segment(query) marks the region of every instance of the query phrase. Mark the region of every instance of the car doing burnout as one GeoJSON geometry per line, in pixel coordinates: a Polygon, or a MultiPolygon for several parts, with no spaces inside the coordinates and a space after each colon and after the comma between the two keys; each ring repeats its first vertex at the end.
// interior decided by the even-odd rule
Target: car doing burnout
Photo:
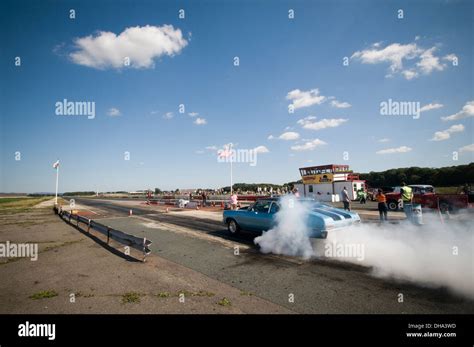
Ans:
{"type": "MultiPolygon", "coordinates": [[[[272,229],[276,224],[276,216],[279,211],[281,206],[281,202],[279,198],[270,198],[268,199],[261,199],[249,206],[236,210],[224,210],[223,215],[223,220],[231,234],[236,234],[241,230],[245,230],[258,233],[272,229]]],[[[310,232],[309,237],[314,238],[326,238],[329,231],[345,227],[360,222],[360,218],[358,214],[340,209],[312,200],[302,200],[309,205],[308,214],[305,216],[307,225],[310,232]]]]}

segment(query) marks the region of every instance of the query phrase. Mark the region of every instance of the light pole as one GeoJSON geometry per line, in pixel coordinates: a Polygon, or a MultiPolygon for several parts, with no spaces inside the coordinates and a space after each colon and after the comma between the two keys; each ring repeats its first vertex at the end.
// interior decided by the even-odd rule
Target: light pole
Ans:
{"type": "Polygon", "coordinates": [[[55,197],[55,205],[57,205],[58,201],[58,190],[59,172],[59,160],[58,160],[53,164],[53,168],[57,169],[56,170],[56,180],[55,197]]]}

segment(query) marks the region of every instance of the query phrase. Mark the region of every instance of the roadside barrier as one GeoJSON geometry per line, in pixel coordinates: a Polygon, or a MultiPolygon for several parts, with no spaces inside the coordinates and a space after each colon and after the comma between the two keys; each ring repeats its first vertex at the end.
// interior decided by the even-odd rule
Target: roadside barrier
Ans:
{"type": "Polygon", "coordinates": [[[107,243],[109,245],[110,239],[114,240],[129,247],[142,252],[143,256],[142,261],[146,262],[146,256],[152,252],[149,248],[153,241],[131,235],[102,224],[85,217],[79,215],[71,211],[64,210],[60,207],[55,206],[54,209],[55,213],[59,215],[62,219],[67,221],[71,225],[72,221],[76,221],[76,227],[79,227],[80,223],[87,226],[86,232],[89,233],[91,229],[95,230],[107,237],[107,243]]]}

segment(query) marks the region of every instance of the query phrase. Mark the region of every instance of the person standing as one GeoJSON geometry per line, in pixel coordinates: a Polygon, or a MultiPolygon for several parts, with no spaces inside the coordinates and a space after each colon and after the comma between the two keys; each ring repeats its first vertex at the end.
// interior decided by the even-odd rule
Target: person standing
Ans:
{"type": "Polygon", "coordinates": [[[292,194],[295,195],[296,198],[299,198],[300,196],[298,189],[299,188],[294,187],[292,191],[292,194]]]}
{"type": "Polygon", "coordinates": [[[238,197],[236,193],[234,192],[231,196],[230,198],[231,202],[231,208],[232,210],[236,210],[238,206],[238,197]]]}
{"type": "Polygon", "coordinates": [[[203,191],[202,194],[202,199],[203,207],[205,207],[207,203],[207,197],[205,191],[203,191]]]}
{"type": "Polygon", "coordinates": [[[403,206],[403,209],[408,220],[412,221],[412,212],[413,212],[412,208],[413,192],[411,187],[407,186],[405,182],[402,182],[401,185],[401,190],[400,188],[402,202],[403,206]]]}
{"type": "Polygon", "coordinates": [[[344,187],[341,193],[342,201],[344,206],[344,210],[351,211],[350,206],[350,200],[348,192],[346,188],[347,187],[344,187]]]}
{"type": "Polygon", "coordinates": [[[388,220],[387,216],[388,208],[386,201],[386,197],[382,189],[378,189],[378,193],[377,198],[380,221],[383,222],[388,220]]]}

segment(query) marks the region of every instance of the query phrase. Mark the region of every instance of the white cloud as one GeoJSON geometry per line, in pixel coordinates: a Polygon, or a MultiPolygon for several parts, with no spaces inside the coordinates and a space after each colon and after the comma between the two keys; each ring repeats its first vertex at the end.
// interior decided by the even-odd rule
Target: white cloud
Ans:
{"type": "MultiPolygon", "coordinates": [[[[427,75],[435,71],[442,71],[446,68],[446,64],[443,64],[440,58],[434,54],[438,48],[435,46],[427,49],[420,47],[417,43],[413,42],[407,44],[393,43],[383,48],[380,44],[374,44],[368,49],[357,51],[352,54],[351,58],[359,61],[364,64],[370,64],[389,63],[389,72],[385,77],[392,77],[398,73],[402,74],[406,80],[410,80],[419,77],[420,73],[427,75]],[[412,61],[418,61],[409,68],[404,68],[404,64],[412,61]]],[[[442,58],[445,60],[452,60],[456,57],[453,53],[442,58]]]]}
{"type": "Polygon", "coordinates": [[[300,137],[299,133],[295,132],[284,132],[286,133],[282,133],[278,138],[278,139],[285,140],[295,140],[299,138],[300,137]]]}
{"type": "Polygon", "coordinates": [[[403,66],[403,60],[414,59],[417,55],[421,53],[420,50],[415,43],[407,44],[406,45],[397,43],[392,44],[379,49],[380,45],[372,45],[372,48],[360,51],[356,51],[351,57],[351,59],[357,59],[366,64],[389,63],[391,72],[396,72],[402,70],[403,66]]]}
{"type": "Polygon", "coordinates": [[[195,151],[195,153],[200,155],[206,153],[202,150],[199,150],[195,151]]]}
{"type": "Polygon", "coordinates": [[[409,80],[410,80],[419,76],[418,72],[412,69],[408,69],[410,70],[404,70],[401,72],[406,79],[409,80]]]}
{"type": "Polygon", "coordinates": [[[382,138],[378,140],[378,142],[383,143],[389,142],[391,140],[388,138],[382,138]]]}
{"type": "Polygon", "coordinates": [[[474,116],[474,100],[470,101],[469,101],[463,106],[462,110],[452,115],[446,117],[442,117],[442,120],[447,121],[457,120],[474,116]]]}
{"type": "Polygon", "coordinates": [[[343,118],[335,119],[322,119],[318,121],[313,120],[317,118],[316,117],[310,116],[306,117],[306,118],[298,120],[297,123],[303,127],[303,128],[313,130],[321,130],[321,129],[337,127],[344,123],[348,121],[348,119],[341,119],[343,118]]]}
{"type": "Polygon", "coordinates": [[[315,88],[317,89],[312,89],[308,91],[302,91],[298,89],[292,90],[287,94],[286,99],[292,101],[293,108],[296,109],[311,106],[315,104],[321,104],[328,99],[324,96],[320,95],[319,89],[315,88]]]}
{"type": "Polygon", "coordinates": [[[194,122],[194,124],[199,125],[203,125],[207,124],[207,123],[206,119],[202,118],[199,118],[198,116],[194,122]]]}
{"type": "Polygon", "coordinates": [[[413,149],[412,148],[405,146],[401,146],[397,148],[391,148],[377,151],[376,154],[387,154],[400,153],[404,153],[409,152],[413,149]]]}
{"type": "Polygon", "coordinates": [[[174,116],[173,112],[168,112],[164,114],[163,117],[165,119],[172,119],[174,116]]]}
{"type": "Polygon", "coordinates": [[[331,102],[331,106],[338,108],[348,108],[352,106],[352,105],[347,102],[341,102],[337,100],[332,100],[331,102]]]}
{"type": "Polygon", "coordinates": [[[424,74],[429,74],[434,70],[442,71],[446,66],[444,64],[440,63],[440,59],[432,54],[436,51],[436,47],[433,47],[423,52],[420,56],[420,61],[416,64],[424,74]]]}
{"type": "Polygon", "coordinates": [[[444,106],[443,104],[435,103],[430,103],[426,105],[425,105],[420,108],[420,112],[424,112],[436,109],[442,108],[444,106]]]}
{"type": "Polygon", "coordinates": [[[269,135],[267,139],[270,140],[274,139],[275,137],[273,135],[269,135]]]}
{"type": "Polygon", "coordinates": [[[315,140],[308,141],[301,145],[297,145],[291,146],[291,149],[294,151],[304,151],[313,150],[316,148],[327,144],[327,143],[319,139],[313,139],[315,140]]]}
{"type": "Polygon", "coordinates": [[[126,57],[131,61],[129,67],[138,69],[143,68],[154,68],[154,60],[163,56],[173,56],[180,53],[181,51],[188,43],[184,38],[180,29],[176,29],[171,25],[164,25],[159,27],[147,25],[142,27],[139,26],[126,28],[125,30],[117,35],[112,32],[101,31],[95,36],[91,35],[75,39],[74,41],[76,50],[69,54],[70,59],[77,64],[98,69],[105,69],[109,68],[120,69],[126,67],[125,62],[126,57]]]}
{"type": "Polygon", "coordinates": [[[211,146],[208,146],[204,148],[207,150],[212,151],[216,151],[218,150],[217,146],[213,146],[215,145],[211,146]]]}
{"type": "Polygon", "coordinates": [[[443,131],[439,131],[435,133],[431,141],[443,141],[449,139],[451,134],[454,133],[458,132],[462,132],[466,129],[465,128],[462,124],[456,124],[458,125],[454,125],[447,129],[443,131]]]}
{"type": "Polygon", "coordinates": [[[449,54],[443,57],[443,60],[446,60],[451,62],[459,60],[458,59],[458,57],[456,55],[451,53],[452,54],[449,54]]]}
{"type": "Polygon", "coordinates": [[[262,145],[262,146],[255,147],[253,150],[257,153],[260,154],[267,153],[269,152],[268,148],[262,145]]]}
{"type": "Polygon", "coordinates": [[[107,111],[107,115],[113,117],[120,116],[121,114],[120,110],[116,108],[113,107],[111,108],[107,111]]]}
{"type": "Polygon", "coordinates": [[[460,152],[474,152],[474,144],[472,144],[464,146],[459,149],[460,152]]]}
{"type": "Polygon", "coordinates": [[[199,115],[199,113],[195,112],[191,112],[187,114],[191,117],[195,117],[199,115]]]}

